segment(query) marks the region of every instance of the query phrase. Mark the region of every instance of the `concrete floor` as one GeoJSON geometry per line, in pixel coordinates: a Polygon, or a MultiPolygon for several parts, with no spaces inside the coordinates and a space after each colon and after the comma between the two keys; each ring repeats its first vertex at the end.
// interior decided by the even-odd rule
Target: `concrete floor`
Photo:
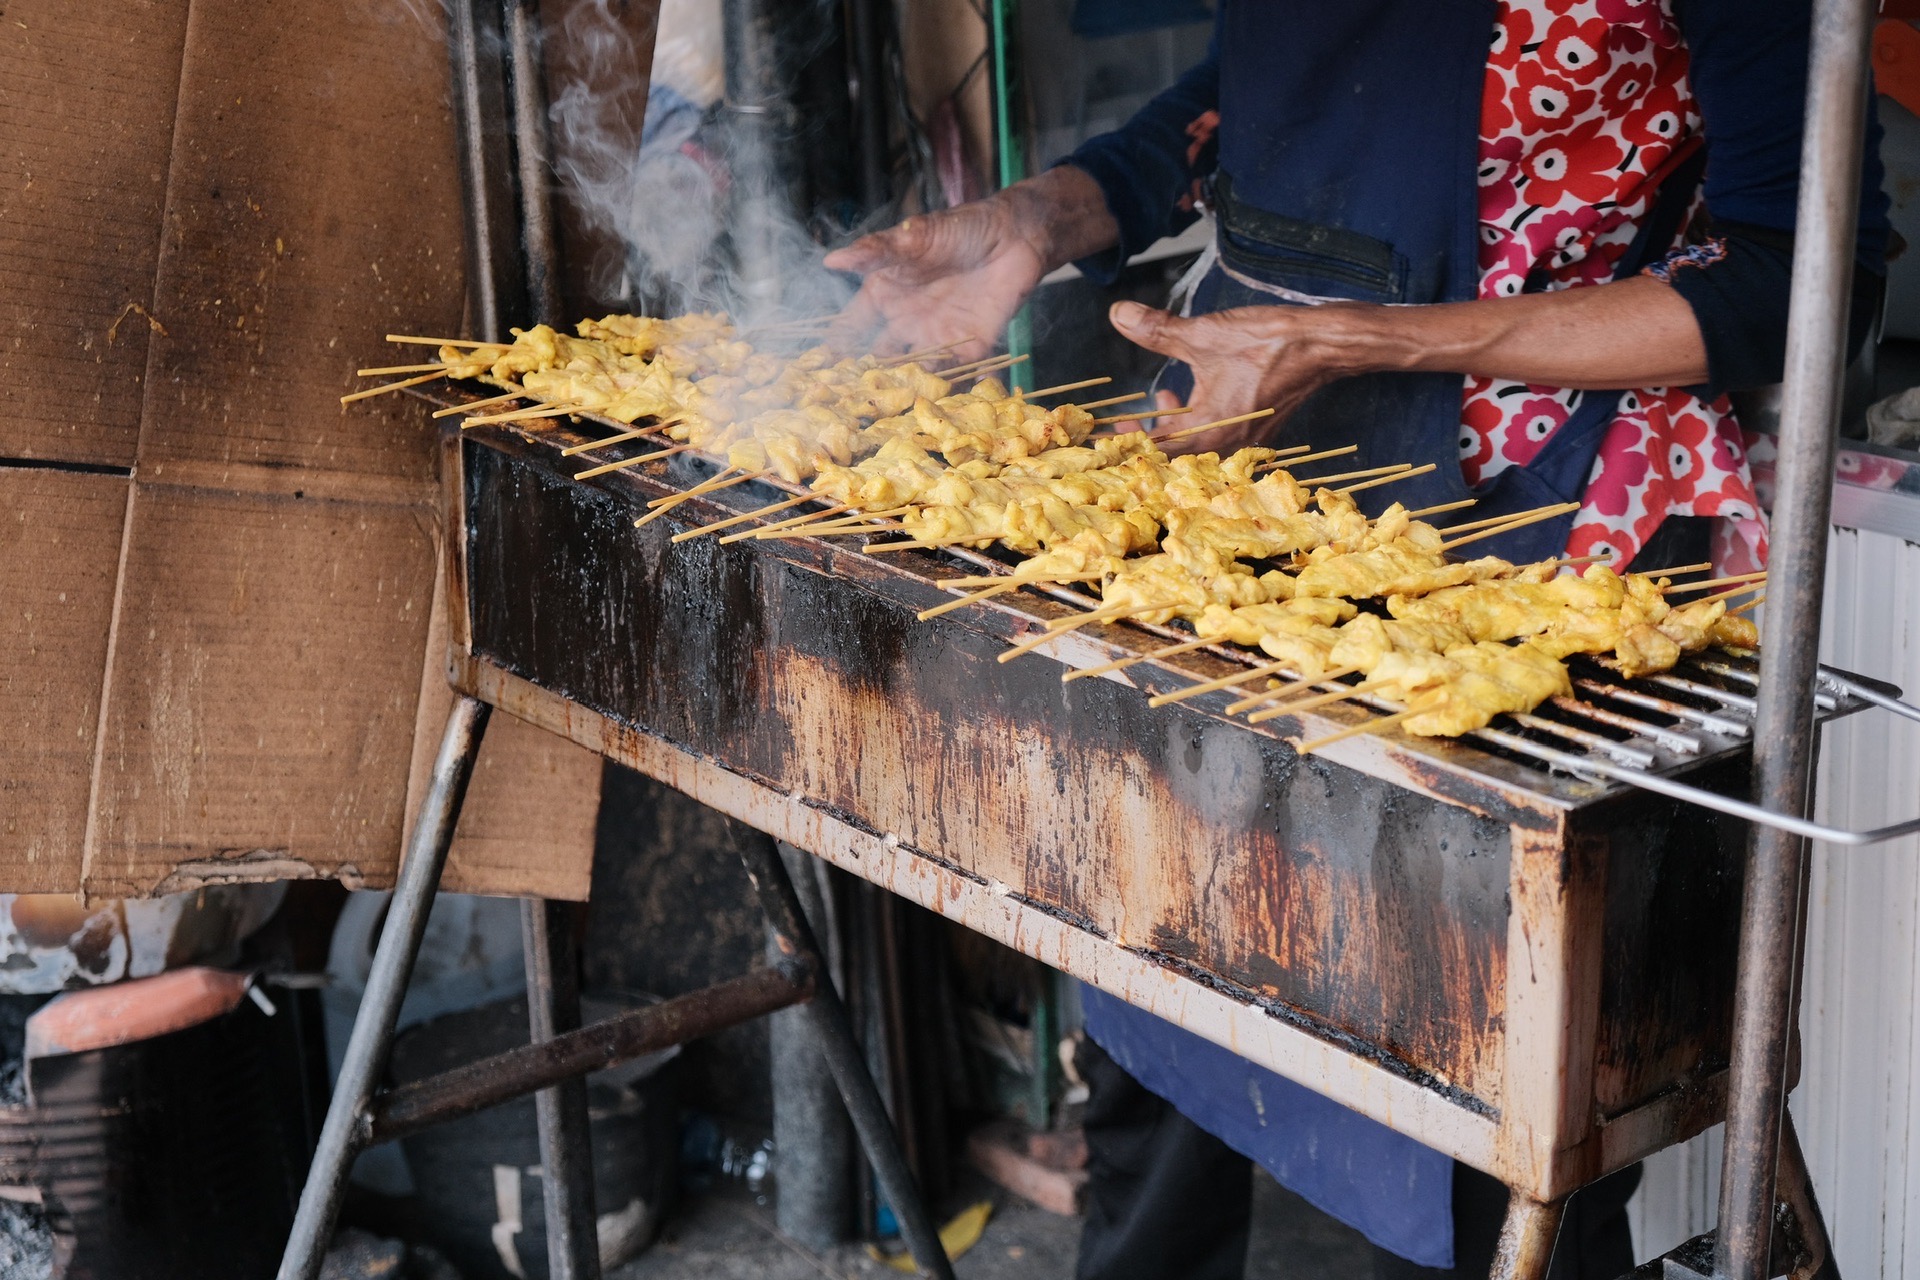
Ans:
{"type": "MultiPolygon", "coordinates": [[[[859,1280],[902,1274],[872,1260],[860,1246],[842,1246],[818,1255],[781,1235],[774,1226],[772,1211],[740,1195],[718,1193],[684,1203],[651,1251],[608,1274],[607,1280],[859,1280]]],[[[1323,1217],[1263,1174],[1257,1174],[1247,1280],[1290,1280],[1299,1276],[1321,1280],[1370,1280],[1371,1255],[1359,1234],[1323,1217]]],[[[1080,1231],[1080,1220],[1059,1217],[1002,1194],[982,1240],[956,1263],[958,1280],[1071,1280],[1080,1231]]]]}

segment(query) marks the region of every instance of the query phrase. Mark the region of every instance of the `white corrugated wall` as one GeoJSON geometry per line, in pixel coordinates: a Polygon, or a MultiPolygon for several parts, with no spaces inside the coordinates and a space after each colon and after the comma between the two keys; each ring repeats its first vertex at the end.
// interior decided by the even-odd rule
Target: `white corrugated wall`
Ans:
{"type": "MultiPolygon", "coordinates": [[[[1920,1279],[1920,1172],[1910,1173],[1920,1152],[1920,925],[1920,838],[1859,850],[1816,849],[1802,1015],[1804,1072],[1792,1105],[1844,1276],[1920,1279]]],[[[1920,689],[1920,546],[1888,534],[1836,528],[1830,557],[1822,656],[1836,666],[1895,682],[1913,698],[1920,689]]],[[[1869,712],[1830,729],[1823,748],[1819,790],[1822,814],[1831,822],[1856,828],[1881,825],[1920,813],[1920,724],[1869,712]]],[[[1648,1161],[1646,1179],[1631,1208],[1637,1254],[1645,1260],[1712,1226],[1717,1203],[1720,1143],[1718,1130],[1648,1161]]]]}

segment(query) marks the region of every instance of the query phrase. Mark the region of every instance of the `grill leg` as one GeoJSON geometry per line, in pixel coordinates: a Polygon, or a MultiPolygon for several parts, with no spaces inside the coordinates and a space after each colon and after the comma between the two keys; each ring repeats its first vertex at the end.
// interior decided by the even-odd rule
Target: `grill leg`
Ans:
{"type": "MultiPolygon", "coordinates": [[[[576,1075],[535,1095],[540,1140],[549,1275],[552,1280],[600,1280],[586,1079],[576,1075]]],[[[522,900],[522,927],[527,979],[531,1042],[540,1043],[581,1026],[578,937],[571,904],[530,898],[522,900]]]]}
{"type": "Polygon", "coordinates": [[[367,983],[278,1273],[278,1280],[316,1280],[335,1223],[349,1170],[363,1143],[362,1130],[369,1102],[386,1068],[395,1026],[491,709],[474,698],[461,697],[450,713],[427,793],[403,860],[367,983]]]}
{"type": "Polygon", "coordinates": [[[922,1273],[943,1280],[953,1280],[953,1272],[911,1172],[838,995],[773,840],[756,833],[739,839],[739,851],[773,933],[774,944],[784,953],[808,959],[818,977],[815,997],[803,1007],[808,1012],[818,1044],[884,1195],[900,1223],[905,1240],[922,1273]]]}
{"type": "Polygon", "coordinates": [[[1545,1280],[1566,1206],[1566,1198],[1547,1203],[1537,1201],[1516,1190],[1512,1196],[1497,1247],[1489,1280],[1545,1280]]]}
{"type": "Polygon", "coordinates": [[[1783,1117],[1777,1179],[1779,1200],[1791,1211],[1799,1238],[1794,1242],[1803,1252],[1803,1260],[1790,1274],[1792,1280],[1840,1280],[1840,1272],[1834,1260],[1830,1242],[1791,1114],[1787,1112],[1783,1117]]]}

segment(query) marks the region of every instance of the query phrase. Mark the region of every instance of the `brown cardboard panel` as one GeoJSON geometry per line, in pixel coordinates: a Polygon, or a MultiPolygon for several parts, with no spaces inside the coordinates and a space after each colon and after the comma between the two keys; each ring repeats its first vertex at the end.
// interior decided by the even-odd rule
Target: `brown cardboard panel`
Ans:
{"type": "Polygon", "coordinates": [[[0,655],[0,832],[0,892],[70,892],[78,888],[99,704],[129,481],[121,476],[0,467],[0,655]]]}
{"type": "MultiPolygon", "coordinates": [[[[450,891],[584,901],[588,897],[602,772],[599,755],[497,709],[490,718],[441,884],[450,891]]],[[[437,588],[427,640],[407,804],[409,833],[422,802],[454,695],[447,682],[447,632],[442,578],[437,588]]]]}
{"type": "Polygon", "coordinates": [[[256,0],[194,0],[191,11],[155,301],[169,332],[156,336],[141,443],[141,462],[189,460],[407,477],[430,483],[432,443],[417,406],[392,395],[341,407],[338,396],[367,384],[353,370],[430,360],[433,349],[385,344],[387,331],[449,335],[460,322],[464,288],[460,190],[447,94],[447,61],[439,5],[360,0],[314,5],[261,4],[256,0]]]}
{"type": "Polygon", "coordinates": [[[219,881],[337,875],[348,881],[391,864],[397,853],[432,584],[435,535],[428,505],[355,502],[142,483],[135,484],[114,656],[110,667],[93,838],[87,853],[86,889],[102,896],[138,896],[219,881]]]}
{"type": "Polygon", "coordinates": [[[67,0],[8,0],[0,9],[0,184],[0,415],[0,456],[127,465],[133,461],[146,363],[160,222],[188,5],[178,0],[137,0],[109,5],[75,4],[67,0]]]}

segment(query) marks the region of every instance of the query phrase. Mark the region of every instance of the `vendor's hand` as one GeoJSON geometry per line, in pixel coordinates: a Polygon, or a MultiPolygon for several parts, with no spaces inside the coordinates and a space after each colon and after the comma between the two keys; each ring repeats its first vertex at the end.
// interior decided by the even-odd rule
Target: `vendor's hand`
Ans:
{"type": "Polygon", "coordinates": [[[1116,330],[1140,346],[1183,361],[1191,368],[1195,383],[1187,414],[1160,424],[1173,430],[1272,407],[1276,414],[1175,441],[1178,451],[1227,453],[1255,442],[1276,439],[1276,428],[1314,391],[1348,372],[1334,345],[1319,340],[1329,313],[1348,308],[1248,307],[1188,318],[1129,302],[1118,302],[1109,311],[1116,330]]]}
{"type": "Polygon", "coordinates": [[[1047,269],[1036,245],[1025,235],[1010,202],[996,197],[937,213],[915,216],[825,256],[826,267],[862,274],[862,286],[843,313],[840,326],[851,333],[879,332],[869,345],[877,355],[959,342],[939,362],[954,365],[986,355],[1047,269]]]}
{"type": "Polygon", "coordinates": [[[882,353],[959,343],[940,361],[955,364],[987,354],[1041,278],[1059,265],[1117,243],[1118,231],[1098,185],[1083,170],[1063,165],[984,199],[947,211],[915,216],[825,256],[826,267],[863,275],[862,286],[841,317],[840,331],[852,341],[878,331],[871,348],[882,353]]]}

